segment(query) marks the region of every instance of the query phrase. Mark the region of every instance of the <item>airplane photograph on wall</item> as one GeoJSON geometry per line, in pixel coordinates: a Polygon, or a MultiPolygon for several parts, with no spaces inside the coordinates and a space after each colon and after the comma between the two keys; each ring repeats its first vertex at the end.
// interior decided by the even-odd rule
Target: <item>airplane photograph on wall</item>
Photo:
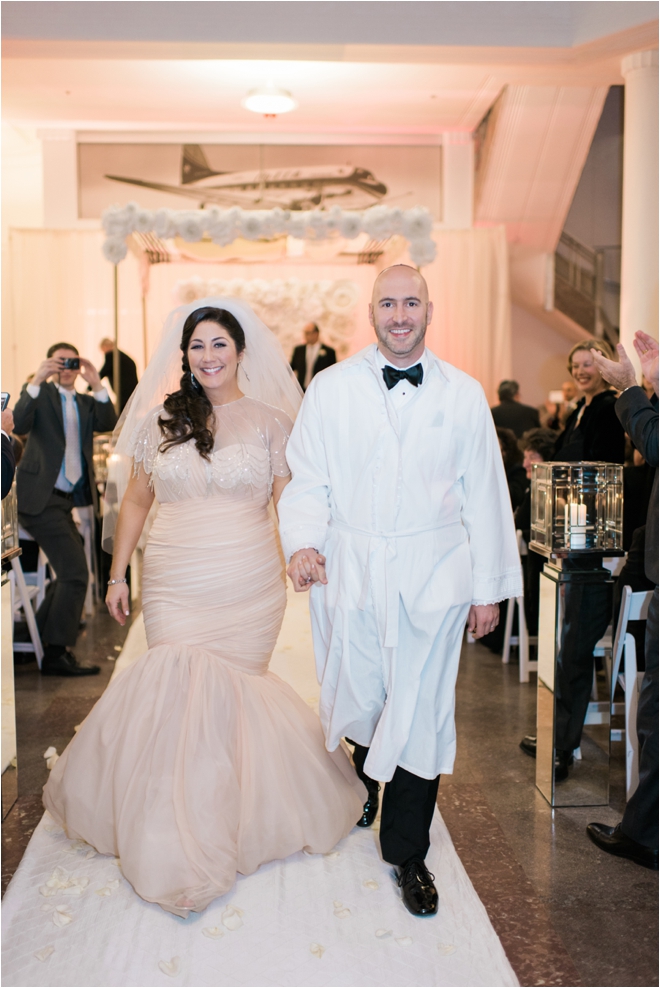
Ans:
{"type": "Polygon", "coordinates": [[[83,143],[79,145],[79,210],[81,218],[96,218],[110,205],[138,201],[144,208],[184,208],[187,200],[191,208],[239,206],[244,209],[268,209],[276,207],[293,211],[339,206],[343,209],[363,210],[379,203],[407,208],[423,204],[440,220],[442,148],[435,146],[339,146],[186,144],[182,145],[83,143]]]}

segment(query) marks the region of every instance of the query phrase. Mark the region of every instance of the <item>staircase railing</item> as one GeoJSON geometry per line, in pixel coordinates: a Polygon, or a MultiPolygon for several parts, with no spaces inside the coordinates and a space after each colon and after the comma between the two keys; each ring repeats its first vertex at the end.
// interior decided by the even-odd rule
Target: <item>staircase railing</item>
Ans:
{"type": "Polygon", "coordinates": [[[554,307],[563,313],[598,338],[606,339],[614,345],[619,338],[620,247],[591,248],[564,232],[561,236],[555,253],[554,276],[554,307]]]}

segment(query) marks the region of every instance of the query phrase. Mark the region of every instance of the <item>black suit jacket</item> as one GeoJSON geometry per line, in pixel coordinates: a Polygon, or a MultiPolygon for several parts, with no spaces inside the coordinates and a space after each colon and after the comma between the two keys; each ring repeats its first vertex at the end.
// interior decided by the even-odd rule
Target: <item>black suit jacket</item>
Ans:
{"type": "Polygon", "coordinates": [[[634,387],[626,390],[616,401],[615,410],[623,429],[627,432],[636,448],[641,452],[646,462],[656,470],[646,522],[644,567],[646,576],[654,585],[658,585],[658,483],[659,437],[658,410],[649,400],[641,387],[634,387]]]}
{"type": "Polygon", "coordinates": [[[518,439],[522,437],[523,433],[531,429],[541,427],[538,409],[520,403],[514,400],[502,402],[491,410],[496,427],[511,429],[518,439]]]}
{"type": "Polygon", "coordinates": [[[576,425],[579,413],[585,402],[584,398],[580,399],[575,410],[567,420],[565,430],[558,438],[553,459],[557,461],[598,461],[623,464],[625,459],[625,436],[616,411],[617,398],[613,391],[607,390],[596,395],[585,409],[579,425],[576,425]],[[575,429],[579,429],[582,439],[581,445],[575,442],[575,429]],[[580,455],[576,454],[580,446],[580,455]]]}
{"type": "Polygon", "coordinates": [[[12,486],[16,468],[15,461],[15,454],[12,442],[10,438],[3,434],[1,438],[1,496],[3,500],[9,493],[12,486]]]}
{"type": "MultiPolygon", "coordinates": [[[[306,344],[295,347],[291,361],[291,366],[298,379],[301,386],[304,390],[304,382],[306,374],[306,344]]],[[[314,365],[312,377],[321,371],[336,363],[336,353],[334,349],[328,346],[321,344],[317,358],[314,365]]]]}
{"type": "MultiPolygon", "coordinates": [[[[51,383],[42,383],[37,399],[33,399],[24,387],[14,409],[14,431],[19,435],[28,434],[26,446],[17,470],[17,486],[18,508],[20,513],[35,515],[42,512],[54,488],[62,463],[66,447],[61,397],[56,386],[51,383]]],[[[99,402],[90,395],[77,393],[76,398],[80,421],[81,446],[90,484],[92,500],[96,508],[97,498],[93,466],[93,436],[95,432],[108,432],[113,429],[117,419],[112,402],[99,402]]]]}
{"type": "MultiPolygon", "coordinates": [[[[120,375],[120,386],[118,395],[120,411],[123,409],[138,383],[136,364],[131,357],[119,349],[120,375]]],[[[105,361],[99,372],[100,379],[107,378],[111,386],[115,391],[114,378],[113,351],[109,351],[105,356],[105,361]]]]}

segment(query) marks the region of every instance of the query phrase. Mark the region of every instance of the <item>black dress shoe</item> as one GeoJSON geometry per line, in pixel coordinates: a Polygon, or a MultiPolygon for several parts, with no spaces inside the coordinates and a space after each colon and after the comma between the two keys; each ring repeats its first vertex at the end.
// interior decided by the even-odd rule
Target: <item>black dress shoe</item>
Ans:
{"type": "Polygon", "coordinates": [[[88,666],[80,664],[73,653],[68,648],[55,646],[47,646],[44,651],[44,657],[42,661],[41,675],[73,677],[97,675],[100,671],[100,666],[88,666]]]}
{"type": "Polygon", "coordinates": [[[658,869],[658,849],[650,848],[640,844],[622,832],[619,825],[612,827],[597,822],[588,824],[586,829],[587,834],[594,844],[607,853],[629,859],[642,866],[657,871],[658,869]]]}
{"type": "Polygon", "coordinates": [[[533,758],[536,758],[536,750],[537,740],[535,736],[525,736],[520,743],[519,747],[521,748],[523,752],[533,758]]]}
{"type": "Polygon", "coordinates": [[[378,812],[379,804],[379,797],[380,785],[374,781],[368,781],[362,780],[367,788],[368,797],[363,807],[363,815],[357,822],[357,826],[365,828],[371,826],[374,822],[378,812]]]}
{"type": "Polygon", "coordinates": [[[415,916],[428,916],[437,914],[438,904],[438,894],[434,884],[434,876],[430,873],[421,859],[413,858],[400,867],[395,867],[395,872],[397,876],[397,884],[401,888],[403,901],[407,909],[415,916]]]}

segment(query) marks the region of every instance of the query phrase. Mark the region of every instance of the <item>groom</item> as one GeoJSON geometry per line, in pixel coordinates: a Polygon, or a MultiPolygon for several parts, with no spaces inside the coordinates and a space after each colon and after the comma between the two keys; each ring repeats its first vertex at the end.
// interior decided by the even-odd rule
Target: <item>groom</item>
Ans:
{"type": "Polygon", "coordinates": [[[329,751],[336,749],[342,738],[353,739],[355,767],[370,793],[359,826],[369,826],[377,815],[379,784],[385,782],[379,842],[384,860],[394,865],[405,905],[416,916],[436,913],[438,894],[425,864],[440,774],[452,772],[455,754],[454,691],[465,624],[477,639],[493,630],[498,621],[498,601],[522,594],[519,561],[509,497],[499,446],[485,394],[477,382],[425,348],[425,332],[433,312],[425,279],[412,267],[397,265],[382,271],[375,282],[369,316],[378,341],[350,358],[318,374],[309,386],[286,451],[292,477],[278,504],[282,542],[295,591],[312,590],[310,603],[317,671],[321,684],[320,712],[329,751]]]}

